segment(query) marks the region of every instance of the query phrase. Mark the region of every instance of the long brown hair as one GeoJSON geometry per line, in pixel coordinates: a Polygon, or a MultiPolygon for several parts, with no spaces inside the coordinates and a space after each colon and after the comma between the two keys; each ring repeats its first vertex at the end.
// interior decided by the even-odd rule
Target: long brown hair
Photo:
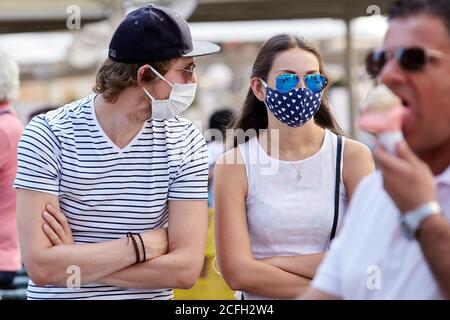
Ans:
{"type": "MultiPolygon", "coordinates": [[[[271,38],[264,43],[254,62],[251,77],[258,77],[266,80],[275,58],[280,53],[289,49],[298,48],[311,52],[316,56],[319,62],[319,72],[325,76],[323,61],[320,53],[316,47],[302,38],[289,34],[279,34],[271,38]]],[[[268,120],[267,109],[264,102],[260,101],[254,94],[251,88],[249,88],[245,101],[241,110],[236,116],[232,126],[235,132],[239,129],[246,131],[253,128],[258,136],[260,129],[266,129],[268,125],[268,120]]],[[[336,134],[343,135],[343,132],[331,112],[328,103],[326,94],[329,86],[329,83],[324,91],[320,108],[314,117],[315,123],[322,127],[330,130],[336,134]]],[[[245,141],[238,141],[236,134],[233,139],[234,146],[245,141]]],[[[245,142],[251,137],[247,136],[245,142]]]]}

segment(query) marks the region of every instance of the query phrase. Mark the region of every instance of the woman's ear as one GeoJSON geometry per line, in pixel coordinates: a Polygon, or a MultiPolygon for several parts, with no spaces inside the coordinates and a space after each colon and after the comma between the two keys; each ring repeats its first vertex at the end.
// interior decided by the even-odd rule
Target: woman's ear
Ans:
{"type": "Polygon", "coordinates": [[[265,101],[265,89],[263,86],[259,77],[252,77],[250,81],[250,85],[254,95],[258,98],[257,99],[263,102],[265,101]]]}

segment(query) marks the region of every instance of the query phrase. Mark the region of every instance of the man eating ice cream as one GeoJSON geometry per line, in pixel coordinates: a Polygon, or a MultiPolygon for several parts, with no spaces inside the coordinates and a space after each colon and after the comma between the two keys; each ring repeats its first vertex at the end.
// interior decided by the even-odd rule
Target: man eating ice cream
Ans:
{"type": "MultiPolygon", "coordinates": [[[[389,26],[382,48],[373,52],[367,59],[368,72],[379,82],[387,86],[400,100],[394,103],[401,113],[401,130],[405,140],[397,143],[395,153],[390,153],[379,144],[374,152],[381,170],[361,182],[354,195],[349,207],[347,220],[340,234],[333,242],[330,250],[319,268],[311,287],[302,298],[311,299],[435,299],[450,298],[450,85],[450,0],[401,0],[394,3],[389,12],[389,26]]],[[[359,125],[376,133],[385,132],[390,120],[383,124],[377,116],[369,115],[382,107],[369,107],[369,113],[364,114],[359,125]]]]}

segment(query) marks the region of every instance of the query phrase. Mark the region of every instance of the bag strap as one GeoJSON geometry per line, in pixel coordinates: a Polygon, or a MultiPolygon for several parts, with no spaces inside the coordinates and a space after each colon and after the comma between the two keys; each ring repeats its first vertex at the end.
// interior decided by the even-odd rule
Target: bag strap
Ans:
{"type": "Polygon", "coordinates": [[[338,221],[339,215],[340,190],[341,170],[340,171],[341,166],[342,144],[342,136],[338,135],[337,138],[337,155],[336,159],[335,190],[335,198],[334,217],[333,224],[330,236],[330,244],[331,242],[335,236],[338,221]]]}

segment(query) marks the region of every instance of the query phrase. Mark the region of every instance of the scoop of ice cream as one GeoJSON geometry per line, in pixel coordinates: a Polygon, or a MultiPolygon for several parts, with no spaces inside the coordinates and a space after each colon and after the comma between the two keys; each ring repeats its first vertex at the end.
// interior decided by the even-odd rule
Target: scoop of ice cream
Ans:
{"type": "Polygon", "coordinates": [[[380,84],[373,89],[361,105],[362,114],[358,121],[358,127],[363,130],[371,133],[378,134],[384,132],[401,131],[402,118],[404,111],[402,104],[401,99],[397,96],[384,84],[380,84]]]}
{"type": "Polygon", "coordinates": [[[360,129],[370,133],[377,134],[384,132],[401,131],[402,120],[403,112],[403,108],[399,106],[390,109],[383,112],[366,112],[359,118],[358,122],[358,126],[360,129]]]}
{"type": "Polygon", "coordinates": [[[381,112],[386,111],[392,108],[397,106],[401,106],[402,103],[400,98],[393,93],[385,84],[380,84],[373,88],[369,94],[363,102],[361,108],[363,112],[381,112]]]}

